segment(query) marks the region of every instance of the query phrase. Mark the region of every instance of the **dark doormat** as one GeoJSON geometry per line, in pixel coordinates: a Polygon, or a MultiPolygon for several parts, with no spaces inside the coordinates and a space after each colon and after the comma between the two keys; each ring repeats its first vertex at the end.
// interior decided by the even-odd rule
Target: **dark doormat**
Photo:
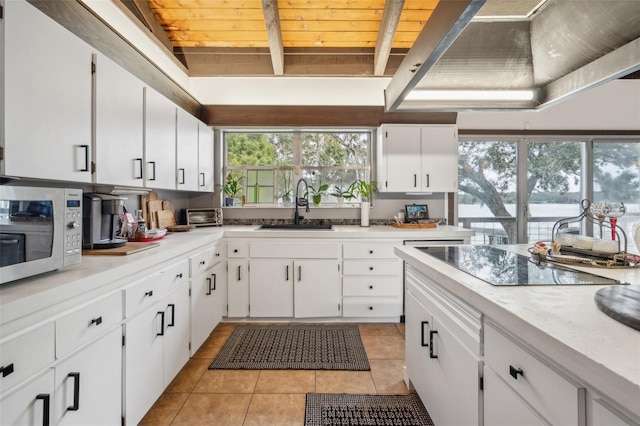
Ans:
{"type": "Polygon", "coordinates": [[[208,369],[294,369],[325,370],[353,370],[364,371],[370,368],[357,325],[310,325],[289,324],[285,325],[241,325],[236,327],[208,369]]]}
{"type": "Polygon", "coordinates": [[[340,394],[324,394],[308,393],[306,397],[305,426],[351,425],[356,426],[364,425],[371,426],[383,425],[412,426],[433,426],[433,422],[417,394],[413,393],[406,395],[362,395],[340,394]]]}

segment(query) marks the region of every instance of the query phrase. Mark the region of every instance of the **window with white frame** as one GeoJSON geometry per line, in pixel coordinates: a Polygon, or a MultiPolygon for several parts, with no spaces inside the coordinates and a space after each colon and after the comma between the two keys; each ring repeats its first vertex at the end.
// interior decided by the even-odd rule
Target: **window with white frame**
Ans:
{"type": "Polygon", "coordinates": [[[357,200],[350,197],[349,188],[356,180],[369,180],[370,174],[372,129],[348,130],[301,130],[290,131],[256,131],[232,130],[223,132],[225,154],[224,175],[239,179],[242,184],[242,195],[245,204],[269,206],[278,205],[289,205],[295,194],[295,186],[300,178],[304,178],[309,185],[310,195],[318,192],[323,203],[331,204],[338,203],[339,195],[344,193],[347,202],[357,200]]]}

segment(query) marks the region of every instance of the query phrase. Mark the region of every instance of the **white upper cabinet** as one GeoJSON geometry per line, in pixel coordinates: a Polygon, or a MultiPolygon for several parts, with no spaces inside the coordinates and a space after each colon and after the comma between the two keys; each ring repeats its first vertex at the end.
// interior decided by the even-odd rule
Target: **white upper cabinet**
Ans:
{"type": "Polygon", "coordinates": [[[4,50],[5,82],[5,149],[2,173],[6,175],[88,183],[92,182],[91,166],[92,64],[92,48],[70,32],[25,1],[7,1],[4,8],[5,32],[4,50]]]}
{"type": "Polygon", "coordinates": [[[198,142],[199,121],[193,116],[182,109],[178,107],[177,112],[177,140],[176,138],[177,154],[176,189],[183,190],[198,191],[199,187],[198,154],[198,142]]]}
{"type": "Polygon", "coordinates": [[[215,188],[214,187],[214,142],[213,129],[202,122],[198,122],[198,129],[198,190],[202,192],[213,192],[215,188]]]}
{"type": "Polygon", "coordinates": [[[381,130],[381,150],[379,150],[378,171],[379,187],[381,192],[452,192],[457,191],[457,130],[455,125],[382,125],[381,130]]]}
{"type": "Polygon", "coordinates": [[[166,189],[176,189],[176,105],[152,88],[145,87],[145,153],[145,186],[149,188],[166,189]]]}
{"type": "Polygon", "coordinates": [[[95,91],[95,134],[96,182],[100,183],[138,187],[143,187],[143,153],[144,85],[141,81],[124,69],[103,55],[98,54],[96,58],[95,91]]]}
{"type": "Polygon", "coordinates": [[[421,180],[423,192],[456,192],[458,179],[458,157],[457,130],[456,126],[450,125],[434,125],[421,128],[421,147],[422,173],[421,180]]]}

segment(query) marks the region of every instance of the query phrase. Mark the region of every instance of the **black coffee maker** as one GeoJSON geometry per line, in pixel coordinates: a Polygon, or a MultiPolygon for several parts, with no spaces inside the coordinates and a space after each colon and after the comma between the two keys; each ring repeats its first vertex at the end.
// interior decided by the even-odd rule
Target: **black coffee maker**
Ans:
{"type": "Polygon", "coordinates": [[[118,219],[123,210],[125,198],[123,198],[108,194],[94,193],[85,193],[83,197],[83,249],[105,249],[125,246],[127,239],[115,238],[118,231],[118,219]]]}

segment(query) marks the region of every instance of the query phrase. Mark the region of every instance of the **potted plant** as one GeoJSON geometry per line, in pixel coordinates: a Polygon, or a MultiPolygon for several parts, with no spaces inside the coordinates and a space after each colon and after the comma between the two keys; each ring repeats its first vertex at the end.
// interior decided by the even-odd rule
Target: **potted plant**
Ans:
{"type": "Polygon", "coordinates": [[[291,196],[292,190],[290,187],[289,189],[284,192],[283,191],[282,197],[283,205],[287,207],[291,205],[291,196]]]}
{"type": "Polygon", "coordinates": [[[310,185],[308,187],[309,192],[311,193],[314,206],[318,206],[321,204],[322,196],[325,195],[327,190],[328,190],[329,186],[328,184],[322,184],[316,189],[314,186],[310,185]]]}
{"type": "Polygon", "coordinates": [[[355,192],[360,195],[361,199],[361,226],[365,227],[369,226],[369,217],[370,201],[373,193],[378,191],[377,181],[366,182],[365,180],[356,180],[353,184],[355,192]]]}
{"type": "Polygon", "coordinates": [[[221,191],[225,194],[224,205],[227,206],[234,206],[237,195],[242,191],[242,187],[241,183],[243,178],[242,176],[234,176],[230,173],[226,176],[226,181],[224,185],[221,185],[221,191]]]}
{"type": "Polygon", "coordinates": [[[355,196],[353,192],[353,183],[347,189],[343,189],[336,185],[330,194],[331,195],[337,198],[338,206],[342,206],[345,199],[348,201],[354,198],[355,196]]]}

